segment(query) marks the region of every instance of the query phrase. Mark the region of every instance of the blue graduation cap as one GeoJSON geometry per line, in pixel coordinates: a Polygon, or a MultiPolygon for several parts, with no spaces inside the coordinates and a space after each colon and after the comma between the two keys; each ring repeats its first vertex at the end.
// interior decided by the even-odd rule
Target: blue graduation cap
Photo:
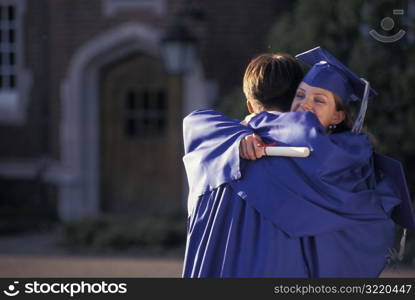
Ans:
{"type": "Polygon", "coordinates": [[[317,47],[299,54],[295,57],[312,67],[303,79],[304,82],[312,86],[322,88],[330,91],[334,93],[347,103],[355,101],[362,101],[362,102],[359,114],[354,124],[352,131],[358,133],[360,132],[363,125],[365,114],[366,114],[368,98],[377,95],[377,92],[371,88],[369,82],[364,79],[359,77],[347,67],[328,52],[320,47],[317,47]]]}

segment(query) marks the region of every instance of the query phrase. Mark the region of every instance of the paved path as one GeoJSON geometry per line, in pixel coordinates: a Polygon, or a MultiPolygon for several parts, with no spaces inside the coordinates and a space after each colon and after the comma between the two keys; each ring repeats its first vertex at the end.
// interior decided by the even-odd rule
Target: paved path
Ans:
{"type": "MultiPolygon", "coordinates": [[[[56,278],[61,277],[110,277],[114,278],[119,277],[180,277],[182,268],[182,260],[177,258],[125,258],[91,257],[59,256],[9,255],[0,255],[0,277],[52,277],[56,278]]],[[[399,270],[389,270],[382,273],[381,277],[408,277],[415,278],[415,269],[401,269],[399,270]]]]}
{"type": "MultiPolygon", "coordinates": [[[[58,246],[56,242],[58,239],[59,231],[45,234],[31,234],[16,236],[0,237],[0,277],[107,277],[180,277],[182,270],[182,254],[168,257],[157,257],[151,254],[151,257],[133,256],[129,257],[115,256],[109,256],[75,255],[58,246]]],[[[391,270],[387,270],[380,277],[411,277],[415,278],[415,268],[410,269],[391,270]]]]}
{"type": "Polygon", "coordinates": [[[33,234],[27,234],[15,236],[4,236],[0,237],[0,277],[180,277],[182,269],[182,252],[178,255],[167,257],[158,257],[153,254],[149,257],[134,255],[129,256],[120,254],[114,255],[102,255],[98,256],[90,255],[77,255],[59,246],[57,242],[59,239],[59,231],[54,232],[33,234]]]}
{"type": "Polygon", "coordinates": [[[42,257],[36,256],[0,255],[0,277],[103,277],[181,277],[182,260],[169,258],[113,258],[91,257],[49,256],[42,257]]]}

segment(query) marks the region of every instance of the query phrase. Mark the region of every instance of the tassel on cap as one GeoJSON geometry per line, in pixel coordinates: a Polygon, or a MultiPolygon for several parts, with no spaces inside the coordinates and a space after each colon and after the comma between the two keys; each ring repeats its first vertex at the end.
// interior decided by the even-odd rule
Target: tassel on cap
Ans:
{"type": "Polygon", "coordinates": [[[359,113],[357,118],[356,119],[352,129],[353,134],[354,133],[360,133],[363,127],[363,125],[367,109],[370,87],[370,83],[366,80],[363,78],[360,79],[365,83],[365,87],[361,105],[359,113]]]}

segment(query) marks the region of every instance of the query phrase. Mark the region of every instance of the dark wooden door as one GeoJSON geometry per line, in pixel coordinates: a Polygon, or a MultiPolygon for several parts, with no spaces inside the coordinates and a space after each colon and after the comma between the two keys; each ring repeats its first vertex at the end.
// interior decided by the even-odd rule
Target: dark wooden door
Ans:
{"type": "Polygon", "coordinates": [[[171,103],[168,94],[168,80],[162,68],[161,60],[142,54],[138,54],[115,64],[106,67],[102,72],[101,80],[102,88],[100,122],[101,133],[100,137],[101,153],[101,198],[102,208],[104,212],[136,213],[162,209],[172,205],[172,202],[177,202],[180,195],[180,180],[181,176],[177,161],[179,148],[177,129],[172,127],[172,109],[177,103],[171,103]]]}

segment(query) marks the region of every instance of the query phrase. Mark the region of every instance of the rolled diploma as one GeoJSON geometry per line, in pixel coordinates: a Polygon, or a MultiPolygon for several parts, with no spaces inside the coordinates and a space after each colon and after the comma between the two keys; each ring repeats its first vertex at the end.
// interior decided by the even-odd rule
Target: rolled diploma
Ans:
{"type": "Polygon", "coordinates": [[[267,156],[275,156],[296,157],[307,157],[310,155],[310,151],[308,147],[287,147],[281,146],[276,147],[268,146],[270,147],[265,147],[265,152],[267,156]]]}

